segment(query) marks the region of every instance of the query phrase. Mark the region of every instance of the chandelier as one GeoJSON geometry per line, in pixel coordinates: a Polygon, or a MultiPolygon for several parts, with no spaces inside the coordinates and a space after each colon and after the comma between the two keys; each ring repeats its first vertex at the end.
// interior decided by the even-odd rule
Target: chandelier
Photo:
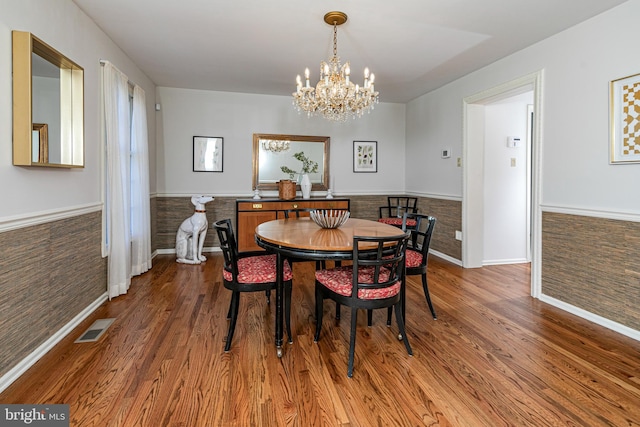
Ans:
{"type": "Polygon", "coordinates": [[[309,69],[305,68],[305,85],[301,80],[300,75],[296,76],[297,90],[293,95],[293,103],[299,112],[305,111],[308,117],[318,114],[329,120],[344,122],[349,117],[355,118],[362,116],[364,112],[368,112],[374,108],[374,104],[378,103],[378,93],[374,89],[374,74],[369,72],[367,67],[364,71],[364,85],[353,84],[350,80],[350,65],[348,61],[342,66],[337,53],[337,26],[344,24],[347,20],[347,15],[342,12],[334,11],[326,13],[323,20],[334,27],[333,44],[333,57],[328,62],[322,61],[320,65],[320,78],[315,88],[310,86],[310,76],[309,69]]]}
{"type": "Polygon", "coordinates": [[[261,142],[263,150],[272,152],[277,153],[290,150],[290,141],[286,140],[274,140],[262,139],[261,142]]]}

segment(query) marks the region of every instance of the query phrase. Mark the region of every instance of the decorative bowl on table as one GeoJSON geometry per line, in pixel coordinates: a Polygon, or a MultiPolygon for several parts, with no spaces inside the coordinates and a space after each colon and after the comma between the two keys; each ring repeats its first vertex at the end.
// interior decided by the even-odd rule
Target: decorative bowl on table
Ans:
{"type": "Polygon", "coordinates": [[[309,212],[311,219],[318,225],[323,228],[331,229],[340,227],[342,225],[347,221],[350,215],[350,211],[340,210],[314,210],[309,212]]]}

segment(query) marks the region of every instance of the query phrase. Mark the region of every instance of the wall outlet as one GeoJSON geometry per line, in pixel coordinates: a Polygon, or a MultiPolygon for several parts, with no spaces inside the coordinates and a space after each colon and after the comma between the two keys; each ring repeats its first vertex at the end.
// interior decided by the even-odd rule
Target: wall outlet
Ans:
{"type": "Polygon", "coordinates": [[[459,241],[462,241],[462,232],[458,230],[456,230],[455,233],[455,239],[459,241]]]}
{"type": "Polygon", "coordinates": [[[462,165],[461,159],[459,156],[457,159],[457,167],[461,167],[462,165]]]}

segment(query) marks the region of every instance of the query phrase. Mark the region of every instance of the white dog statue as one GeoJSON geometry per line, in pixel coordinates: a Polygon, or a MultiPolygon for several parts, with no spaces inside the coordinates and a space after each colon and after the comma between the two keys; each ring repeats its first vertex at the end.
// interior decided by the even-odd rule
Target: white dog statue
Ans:
{"type": "Polygon", "coordinates": [[[177,262],[189,264],[199,264],[206,261],[206,257],[202,255],[202,251],[208,227],[208,221],[206,217],[205,204],[215,199],[209,196],[194,195],[190,200],[195,207],[195,211],[193,215],[182,222],[178,230],[176,237],[176,252],[177,262]]]}

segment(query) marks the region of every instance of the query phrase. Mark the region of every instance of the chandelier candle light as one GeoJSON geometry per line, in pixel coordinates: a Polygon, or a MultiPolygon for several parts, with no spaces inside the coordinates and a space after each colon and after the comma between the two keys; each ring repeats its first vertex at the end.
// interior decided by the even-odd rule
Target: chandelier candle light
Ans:
{"type": "Polygon", "coordinates": [[[334,27],[333,44],[333,56],[329,62],[322,61],[320,65],[320,79],[315,88],[310,86],[310,73],[308,68],[305,69],[305,85],[301,80],[300,75],[296,76],[297,90],[293,95],[293,103],[299,112],[306,111],[308,118],[318,113],[330,120],[344,122],[349,117],[355,118],[362,116],[364,112],[368,112],[374,108],[374,104],[378,103],[378,93],[374,88],[375,75],[366,67],[364,71],[364,85],[353,84],[350,80],[350,65],[348,61],[342,66],[337,53],[337,26],[344,24],[347,20],[347,16],[344,12],[333,11],[325,14],[324,21],[334,27]]]}

